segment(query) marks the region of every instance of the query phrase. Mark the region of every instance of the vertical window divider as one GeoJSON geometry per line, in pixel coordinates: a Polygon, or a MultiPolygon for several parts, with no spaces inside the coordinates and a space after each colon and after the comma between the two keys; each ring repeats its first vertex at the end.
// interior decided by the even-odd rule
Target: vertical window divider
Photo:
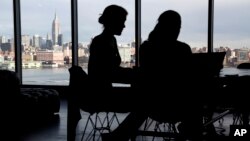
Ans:
{"type": "Polygon", "coordinates": [[[139,49],[141,42],[141,0],[135,0],[135,61],[137,68],[139,65],[139,49]]]}
{"type": "Polygon", "coordinates": [[[208,53],[214,52],[213,51],[213,38],[214,22],[214,0],[208,0],[208,53]]]}
{"type": "Polygon", "coordinates": [[[77,11],[78,13],[77,8],[77,0],[71,0],[71,20],[72,36],[72,65],[78,65],[78,18],[77,11]]]}
{"type": "Polygon", "coordinates": [[[15,53],[15,71],[20,80],[21,85],[22,83],[22,59],[21,54],[22,56],[21,41],[21,15],[20,0],[13,0],[13,6],[14,28],[14,37],[15,53]]]}

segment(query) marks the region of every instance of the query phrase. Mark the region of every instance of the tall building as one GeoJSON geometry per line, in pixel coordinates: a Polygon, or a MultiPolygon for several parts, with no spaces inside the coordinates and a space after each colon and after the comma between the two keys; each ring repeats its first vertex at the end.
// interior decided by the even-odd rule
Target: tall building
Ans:
{"type": "Polygon", "coordinates": [[[28,35],[22,35],[21,37],[23,47],[24,46],[30,46],[30,36],[28,35]]]}
{"type": "Polygon", "coordinates": [[[50,34],[47,34],[46,41],[46,49],[52,50],[53,43],[49,35],[50,34]]]}
{"type": "Polygon", "coordinates": [[[6,37],[4,36],[0,36],[0,46],[2,43],[6,43],[6,37]]]}
{"type": "Polygon", "coordinates": [[[60,23],[56,13],[55,12],[55,16],[52,24],[52,39],[53,45],[58,45],[58,37],[60,33],[61,35],[60,23]]]}
{"type": "Polygon", "coordinates": [[[38,45],[40,45],[39,41],[39,37],[41,36],[37,35],[34,35],[33,38],[33,47],[41,47],[38,45]]]}
{"type": "Polygon", "coordinates": [[[63,36],[64,35],[60,34],[58,36],[58,45],[61,46],[63,45],[63,36]]]}
{"type": "Polygon", "coordinates": [[[46,49],[46,38],[39,36],[39,47],[42,49],[46,49]]]}

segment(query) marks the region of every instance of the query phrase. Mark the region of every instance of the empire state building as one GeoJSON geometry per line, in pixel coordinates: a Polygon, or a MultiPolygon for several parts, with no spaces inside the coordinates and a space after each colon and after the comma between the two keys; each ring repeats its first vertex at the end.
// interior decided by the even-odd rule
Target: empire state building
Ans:
{"type": "Polygon", "coordinates": [[[55,12],[55,17],[52,24],[52,37],[53,45],[58,45],[58,39],[60,33],[61,35],[61,32],[60,23],[56,13],[55,12]]]}

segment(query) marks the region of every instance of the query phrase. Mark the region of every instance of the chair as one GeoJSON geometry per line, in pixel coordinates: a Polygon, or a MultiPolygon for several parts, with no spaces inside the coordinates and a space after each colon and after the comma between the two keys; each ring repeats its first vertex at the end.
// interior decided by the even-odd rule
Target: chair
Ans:
{"type": "MultiPolygon", "coordinates": [[[[175,140],[180,136],[178,128],[177,128],[181,121],[158,121],[153,118],[148,118],[141,127],[138,131],[136,135],[138,136],[142,136],[142,139],[140,140],[150,140],[147,138],[148,139],[143,139],[147,136],[152,138],[152,141],[154,141],[156,137],[162,137],[164,141],[170,141],[175,140]]],[[[205,132],[209,132],[207,128],[211,128],[209,126],[219,120],[224,119],[222,118],[231,112],[230,110],[225,110],[214,117],[208,120],[209,121],[204,121],[203,127],[204,127],[204,135],[206,135],[211,133],[207,133],[205,134],[205,132]]],[[[207,136],[208,138],[210,137],[211,139],[211,136],[207,136]]],[[[134,141],[135,139],[136,138],[131,139],[134,141]]],[[[202,137],[205,138],[206,138],[206,136],[202,137]]],[[[212,136],[213,138],[215,137],[213,136],[212,136]]],[[[206,118],[205,116],[204,118],[206,118]]]]}
{"type": "Polygon", "coordinates": [[[119,121],[116,113],[104,112],[95,112],[97,113],[89,114],[88,116],[85,123],[83,133],[82,131],[81,141],[86,141],[91,140],[95,141],[96,140],[100,140],[100,134],[104,133],[108,133],[112,132],[113,127],[112,126],[114,123],[115,121],[118,125],[120,123],[119,121]],[[90,129],[88,132],[87,129],[90,129]]]}
{"type": "Polygon", "coordinates": [[[247,88],[248,90],[249,84],[250,76],[246,75],[244,76],[228,77],[228,82],[225,87],[225,88],[227,95],[232,95],[237,93],[237,96],[233,97],[228,97],[227,99],[230,103],[231,108],[232,106],[233,121],[233,125],[238,125],[236,124],[243,125],[249,125],[249,117],[250,113],[248,107],[249,107],[248,103],[249,103],[246,93],[247,88]]]}
{"type": "MultiPolygon", "coordinates": [[[[142,136],[142,140],[145,140],[144,138],[147,136],[147,137],[151,136],[152,137],[152,141],[154,141],[155,137],[161,137],[166,141],[175,139],[178,135],[179,132],[178,131],[176,127],[177,123],[178,122],[160,122],[153,119],[149,117],[143,124],[139,130],[138,129],[137,136],[142,136]]],[[[136,138],[132,139],[135,140],[135,139],[136,138]]]]}
{"type": "Polygon", "coordinates": [[[68,94],[68,107],[67,118],[68,116],[67,123],[67,141],[75,141],[76,131],[76,127],[78,123],[78,122],[81,118],[80,109],[76,103],[77,99],[77,95],[74,93],[70,93],[77,90],[74,89],[78,89],[81,83],[85,82],[87,79],[87,75],[80,67],[76,66],[72,66],[69,70],[70,76],[70,80],[68,94]]]}
{"type": "Polygon", "coordinates": [[[70,141],[75,141],[76,133],[76,128],[80,120],[83,119],[81,113],[85,112],[87,115],[86,121],[84,127],[83,133],[82,134],[81,141],[86,140],[84,141],[91,140],[99,140],[100,138],[99,134],[106,132],[111,132],[111,130],[112,124],[116,121],[119,125],[119,121],[116,113],[112,112],[105,112],[94,109],[91,106],[87,101],[89,101],[90,96],[86,95],[83,94],[85,93],[73,93],[73,91],[82,92],[80,91],[88,93],[88,76],[87,74],[81,67],[77,66],[73,66],[69,69],[70,77],[70,81],[68,95],[68,110],[67,131],[67,140],[70,141]],[[90,134],[86,136],[87,132],[87,128],[90,129],[89,133],[90,134]],[[88,99],[86,100],[84,102],[84,99],[88,99]],[[80,103],[84,103],[80,105],[80,103]]]}

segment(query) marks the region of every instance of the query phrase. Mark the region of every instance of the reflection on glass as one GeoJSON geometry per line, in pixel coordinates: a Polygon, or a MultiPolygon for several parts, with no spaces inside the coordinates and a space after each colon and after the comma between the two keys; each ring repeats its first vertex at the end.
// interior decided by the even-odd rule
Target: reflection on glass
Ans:
{"type": "Polygon", "coordinates": [[[101,25],[101,24],[98,23],[98,19],[100,15],[103,11],[106,6],[113,4],[119,5],[125,8],[128,12],[127,20],[125,23],[125,27],[121,35],[122,36],[116,36],[117,41],[120,55],[122,59],[122,63],[121,65],[125,67],[131,67],[134,65],[135,57],[135,42],[134,44],[135,36],[135,7],[134,3],[136,3],[132,0],[128,1],[120,1],[114,0],[104,1],[94,0],[86,2],[87,1],[82,0],[78,0],[78,33],[79,47],[78,52],[79,56],[79,65],[83,67],[86,71],[87,70],[87,66],[89,54],[89,46],[92,38],[97,35],[101,33],[103,29],[101,25]]]}
{"type": "Polygon", "coordinates": [[[1,0],[0,3],[0,69],[6,69],[14,71],[15,69],[15,54],[13,34],[14,31],[13,26],[13,13],[12,9],[13,6],[12,1],[8,0],[1,0]]]}
{"type": "Polygon", "coordinates": [[[249,13],[250,1],[248,0],[221,0],[219,1],[215,1],[214,4],[215,8],[214,9],[214,44],[214,50],[217,51],[225,51],[227,52],[224,63],[224,66],[229,67],[236,67],[239,63],[249,62],[249,56],[250,40],[249,36],[250,30],[250,17],[249,13]]]}
{"type": "Polygon", "coordinates": [[[29,0],[21,0],[21,31],[22,35],[21,39],[22,43],[22,57],[23,79],[23,84],[53,85],[68,85],[68,69],[70,62],[69,60],[70,56],[69,48],[71,48],[71,21],[70,0],[66,0],[62,1],[58,0],[35,0],[37,1],[29,0]]]}
{"type": "Polygon", "coordinates": [[[208,16],[208,3],[207,1],[195,0],[191,0],[187,2],[184,0],[180,1],[172,0],[159,0],[155,1],[149,0],[142,0],[142,13],[141,17],[142,21],[141,20],[142,26],[141,25],[142,35],[142,39],[143,41],[147,39],[148,35],[153,29],[156,23],[157,23],[157,19],[161,13],[167,10],[172,10],[176,11],[181,15],[182,19],[182,25],[180,34],[178,39],[185,42],[191,46],[193,52],[207,52],[207,30],[208,24],[207,26],[208,16]]]}

